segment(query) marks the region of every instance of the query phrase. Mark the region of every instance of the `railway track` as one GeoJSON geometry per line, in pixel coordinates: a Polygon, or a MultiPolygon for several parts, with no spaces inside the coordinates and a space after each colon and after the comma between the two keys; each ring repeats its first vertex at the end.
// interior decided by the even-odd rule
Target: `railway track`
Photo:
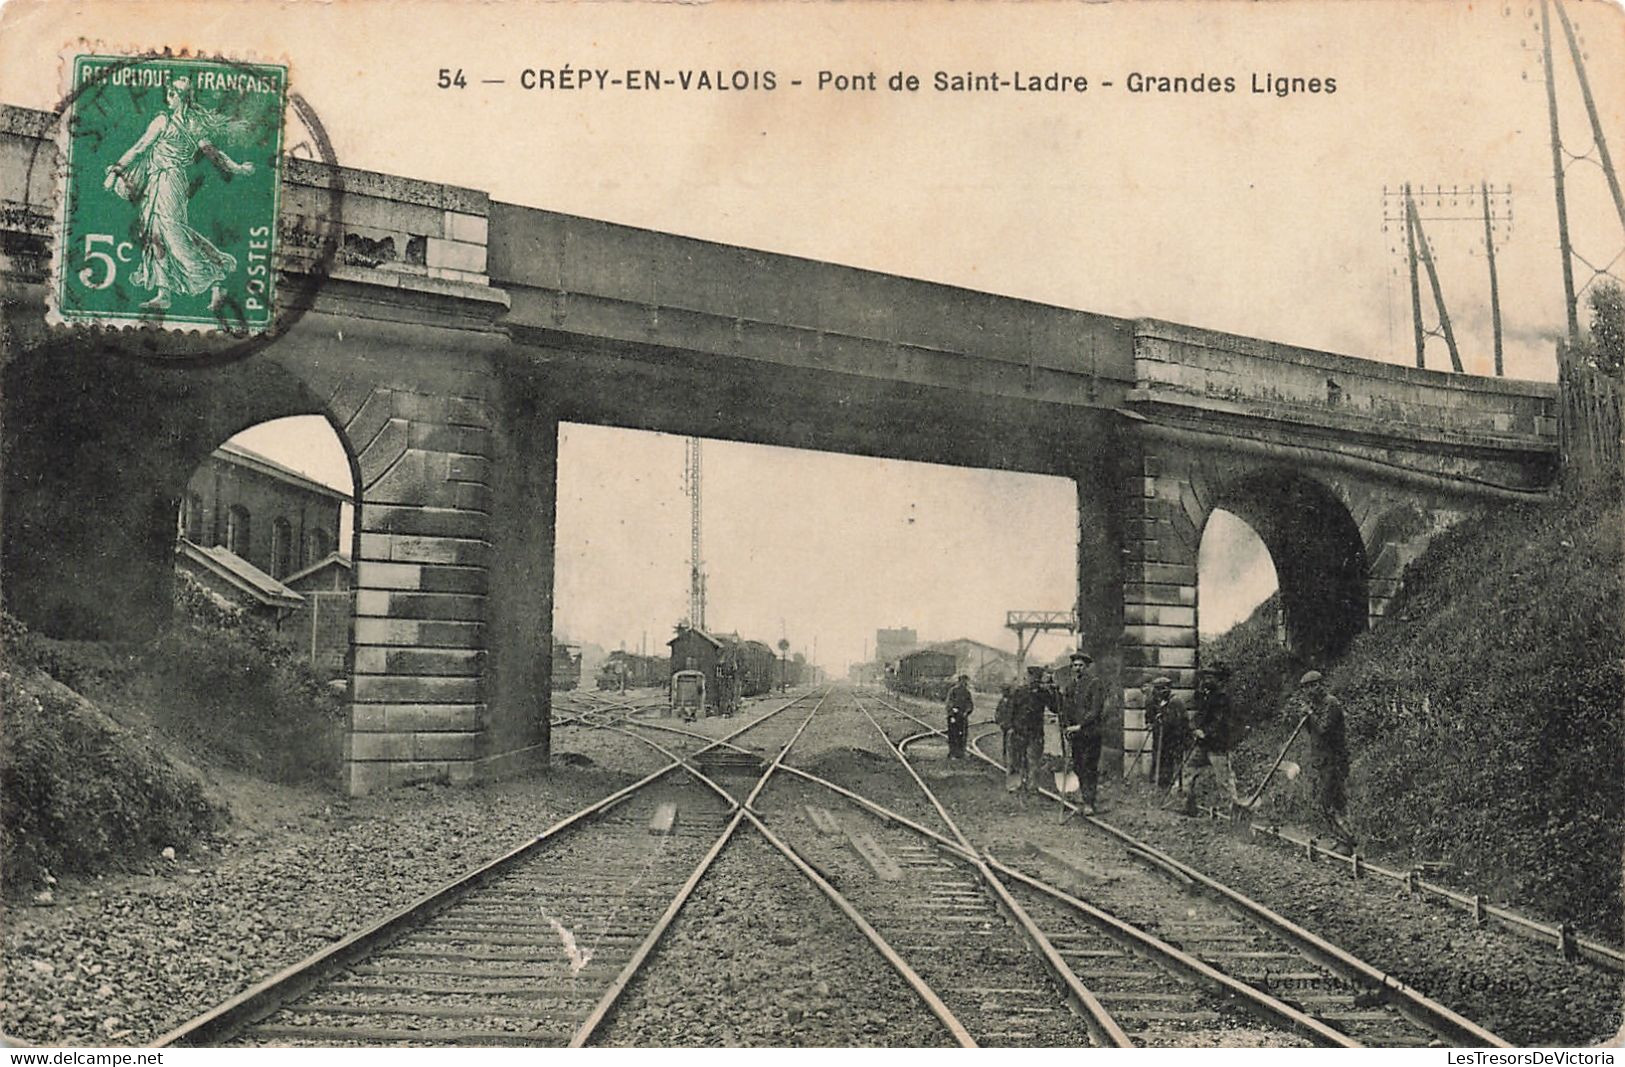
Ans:
{"type": "MultiPolygon", "coordinates": [[[[913,780],[953,836],[945,836],[876,801],[802,769],[786,764],[783,769],[799,781],[774,785],[775,804],[763,814],[776,829],[835,881],[889,943],[939,995],[948,1011],[978,1044],[1011,1046],[1283,1044],[1353,1045],[1357,1043],[1323,1022],[1245,984],[1218,973],[1042,881],[1013,871],[1001,877],[976,851],[923,780],[913,780]],[[854,821],[823,807],[832,791],[857,804],[867,817],[854,821]],[[1035,921],[1029,908],[1044,914],[1044,922],[1035,921]]],[[[908,760],[856,698],[853,707],[868,720],[905,769],[908,760]]],[[[681,728],[644,722],[638,727],[682,735],[692,733],[681,728]]]]}
{"type": "MultiPolygon", "coordinates": [[[[1094,905],[1184,953],[1190,959],[1298,1009],[1364,1045],[1391,1047],[1439,1044],[1508,1047],[1500,1038],[1228,887],[1099,818],[1083,816],[1052,791],[1043,792],[1059,813],[1065,805],[1073,822],[1059,837],[1077,839],[1082,832],[1097,831],[1081,858],[1077,849],[1038,847],[1002,857],[987,852],[989,865],[1021,887],[1079,915],[1094,905]],[[1066,884],[1087,895],[1087,903],[1061,887],[1066,884]]],[[[921,744],[938,745],[945,755],[944,732],[900,703],[877,701],[907,724],[902,730],[875,725],[896,742],[899,753],[921,744]]],[[[985,799],[989,781],[984,777],[974,786],[961,777],[939,785],[955,810],[974,811],[977,799],[985,799]]],[[[1004,766],[980,750],[982,734],[967,749],[987,767],[1002,773],[1004,766]]]]}
{"type": "MultiPolygon", "coordinates": [[[[158,1038],[154,1046],[217,1045],[556,1045],[584,1043],[637,971],[746,814],[727,792],[695,780],[692,759],[754,730],[771,730],[778,716],[817,694],[805,694],[780,705],[719,739],[691,745],[685,754],[665,749],[667,765],[559,822],[533,839],[158,1038]],[[689,770],[687,779],[672,779],[678,769],[689,770]]],[[[824,699],[820,694],[801,725],[802,729],[824,699]]],[[[758,789],[777,763],[762,772],[758,789]]]]}
{"type": "Polygon", "coordinates": [[[937,813],[952,839],[970,856],[984,886],[1026,931],[1062,980],[1089,991],[1083,1005],[1095,1021],[1091,1028],[1118,1046],[1162,1046],[1215,1045],[1235,1043],[1350,1046],[1358,1043],[1328,1025],[1260,990],[1230,979],[1182,952],[1176,946],[1112,912],[1081,901],[1044,880],[1000,865],[989,852],[981,851],[936,790],[909,761],[906,748],[923,734],[897,737],[860,701],[861,711],[937,813]]]}
{"type": "Polygon", "coordinates": [[[663,696],[653,693],[636,693],[609,695],[576,691],[568,691],[553,694],[554,727],[579,725],[596,726],[625,714],[633,714],[639,711],[665,706],[666,702],[663,696]]]}
{"type": "MultiPolygon", "coordinates": [[[[854,694],[852,703],[917,790],[889,789],[885,800],[921,799],[946,832],[786,761],[829,698],[826,690],[793,727],[781,715],[814,694],[800,695],[719,738],[634,715],[637,701],[593,701],[577,724],[632,736],[668,761],[659,770],[565,819],[537,838],[163,1036],[157,1045],[581,1045],[591,1042],[718,856],[747,821],[846,916],[960,1045],[1330,1045],[1439,1043],[1440,1030],[1431,1014],[1420,1025],[1381,1002],[1343,1004],[1359,987],[1279,940],[1218,906],[1169,893],[1159,876],[1128,866],[1092,883],[1074,863],[1041,847],[1005,854],[978,847],[970,792],[922,777],[907,754],[913,746],[935,742],[942,733],[901,705],[879,707],[888,727],[854,694]],[[765,761],[761,739],[770,735],[775,756],[765,761]],[[736,742],[754,730],[753,748],[736,742]]],[[[1495,1038],[1473,1028],[1453,1043],[1496,1044],[1495,1038]]],[[[1153,857],[1153,867],[1166,876],[1175,862],[1153,857]]]]}

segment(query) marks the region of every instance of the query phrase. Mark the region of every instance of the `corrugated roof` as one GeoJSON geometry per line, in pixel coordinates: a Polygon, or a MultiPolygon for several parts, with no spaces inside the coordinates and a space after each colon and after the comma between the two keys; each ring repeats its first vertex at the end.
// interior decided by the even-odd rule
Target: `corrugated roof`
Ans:
{"type": "Polygon", "coordinates": [[[304,602],[304,597],[223,546],[201,547],[186,539],[177,541],[177,554],[217,575],[262,605],[287,608],[293,608],[304,602]]]}

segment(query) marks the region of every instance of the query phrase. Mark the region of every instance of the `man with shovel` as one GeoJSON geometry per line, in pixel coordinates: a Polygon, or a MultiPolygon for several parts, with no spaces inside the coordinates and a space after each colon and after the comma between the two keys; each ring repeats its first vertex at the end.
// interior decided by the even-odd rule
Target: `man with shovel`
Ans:
{"type": "Polygon", "coordinates": [[[1328,692],[1320,671],[1308,671],[1300,680],[1299,690],[1292,700],[1293,710],[1302,715],[1310,736],[1314,799],[1322,820],[1342,849],[1352,851],[1355,841],[1347,823],[1347,805],[1346,782],[1348,770],[1348,756],[1344,715],[1341,703],[1328,692]]]}
{"type": "Polygon", "coordinates": [[[1211,771],[1228,796],[1232,813],[1241,806],[1230,758],[1234,729],[1232,704],[1223,684],[1231,673],[1226,665],[1216,662],[1198,669],[1192,712],[1191,751],[1171,792],[1169,806],[1190,816],[1195,813],[1195,785],[1205,771],[1211,771]]]}

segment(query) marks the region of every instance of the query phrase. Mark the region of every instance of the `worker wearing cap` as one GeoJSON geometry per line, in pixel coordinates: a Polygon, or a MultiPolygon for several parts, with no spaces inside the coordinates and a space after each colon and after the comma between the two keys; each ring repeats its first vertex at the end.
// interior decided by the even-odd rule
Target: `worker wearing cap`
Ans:
{"type": "Polygon", "coordinates": [[[1091,656],[1080,649],[1071,654],[1072,680],[1063,694],[1061,719],[1071,753],[1072,768],[1078,779],[1081,804],[1084,815],[1093,814],[1096,808],[1099,773],[1099,761],[1102,747],[1105,689],[1091,656]]]}
{"type": "Polygon", "coordinates": [[[948,755],[955,760],[964,758],[969,719],[973,711],[974,704],[968,675],[960,674],[956,682],[949,690],[946,697],[948,755]]]}
{"type": "Polygon", "coordinates": [[[1312,670],[1300,677],[1299,688],[1292,701],[1293,712],[1305,718],[1310,741],[1313,798],[1322,820],[1340,846],[1350,851],[1354,848],[1354,839],[1347,822],[1347,804],[1346,783],[1349,762],[1344,714],[1341,703],[1327,690],[1321,672],[1312,670]]]}
{"type": "Polygon", "coordinates": [[[1152,752],[1151,756],[1152,776],[1157,787],[1167,790],[1176,780],[1185,755],[1189,730],[1186,710],[1182,700],[1172,692],[1172,679],[1166,676],[1157,676],[1146,691],[1145,710],[1146,724],[1151,733],[1152,752]]]}
{"type": "Polygon", "coordinates": [[[1181,769],[1181,780],[1175,783],[1170,795],[1171,806],[1176,806],[1187,814],[1195,813],[1195,786],[1210,771],[1226,794],[1232,808],[1241,805],[1229,756],[1236,727],[1230,697],[1223,687],[1231,672],[1223,663],[1215,663],[1199,668],[1191,715],[1191,748],[1181,769]]]}
{"type": "Polygon", "coordinates": [[[1013,751],[1010,765],[1011,779],[1006,785],[1010,792],[1020,788],[1029,793],[1037,792],[1039,776],[1043,768],[1043,730],[1045,714],[1057,712],[1059,704],[1054,686],[1045,681],[1043,666],[1034,665],[1027,668],[1027,681],[1012,697],[1012,733],[1013,751]]]}

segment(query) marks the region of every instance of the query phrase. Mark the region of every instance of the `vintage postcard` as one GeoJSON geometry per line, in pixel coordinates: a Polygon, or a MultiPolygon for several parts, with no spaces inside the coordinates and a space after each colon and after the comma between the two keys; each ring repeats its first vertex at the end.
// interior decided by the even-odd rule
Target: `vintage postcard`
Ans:
{"type": "Polygon", "coordinates": [[[1625,357],[1625,11],[1613,0],[715,3],[398,0],[14,0],[0,9],[0,617],[0,1037],[11,1046],[213,1049],[574,1048],[1563,1048],[1563,1063],[1611,1063],[1625,1017],[1625,622],[1620,470],[1625,357]]]}

